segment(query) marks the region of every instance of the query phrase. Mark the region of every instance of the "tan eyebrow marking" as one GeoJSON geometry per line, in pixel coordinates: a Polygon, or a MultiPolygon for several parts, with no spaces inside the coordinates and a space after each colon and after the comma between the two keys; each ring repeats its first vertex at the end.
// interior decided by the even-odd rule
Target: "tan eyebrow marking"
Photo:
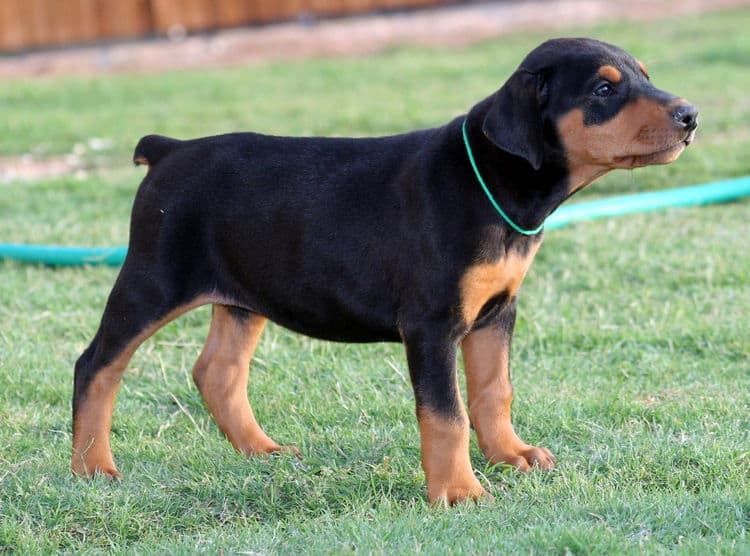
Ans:
{"type": "Polygon", "coordinates": [[[599,69],[598,74],[605,79],[613,83],[617,83],[621,81],[622,77],[622,73],[616,68],[610,65],[604,65],[599,69]]]}
{"type": "Polygon", "coordinates": [[[647,69],[643,62],[639,61],[637,61],[640,69],[647,78],[650,77],[647,69]]]}

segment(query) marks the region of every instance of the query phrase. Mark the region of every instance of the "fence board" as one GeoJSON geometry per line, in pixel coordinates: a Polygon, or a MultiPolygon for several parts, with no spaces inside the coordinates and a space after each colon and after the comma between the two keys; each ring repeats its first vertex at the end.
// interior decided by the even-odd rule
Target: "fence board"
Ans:
{"type": "Polygon", "coordinates": [[[95,0],[96,9],[95,14],[97,22],[97,38],[104,40],[111,38],[119,38],[141,36],[153,33],[151,0],[129,0],[123,1],[95,0]]]}
{"type": "Polygon", "coordinates": [[[24,29],[16,23],[20,20],[19,9],[20,0],[8,0],[4,2],[0,2],[0,50],[12,50],[23,47],[25,43],[24,29]]]}
{"type": "Polygon", "coordinates": [[[244,25],[251,21],[251,17],[250,2],[245,2],[234,0],[216,0],[215,5],[216,13],[215,20],[218,27],[230,27],[244,25]]]}
{"type": "Polygon", "coordinates": [[[158,32],[163,33],[168,31],[175,26],[181,26],[190,31],[212,28],[215,23],[212,14],[211,3],[207,0],[152,0],[153,27],[158,32]]]}

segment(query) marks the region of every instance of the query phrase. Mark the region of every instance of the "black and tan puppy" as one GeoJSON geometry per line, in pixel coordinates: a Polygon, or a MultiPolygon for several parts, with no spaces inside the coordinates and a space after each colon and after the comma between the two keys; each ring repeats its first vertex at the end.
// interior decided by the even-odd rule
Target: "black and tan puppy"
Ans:
{"type": "Polygon", "coordinates": [[[112,405],[127,363],[138,346],[164,324],[198,305],[214,305],[207,342],[194,367],[193,377],[218,425],[236,449],[249,455],[297,449],[278,445],[260,429],[247,399],[248,365],[267,320],[317,338],[345,342],[403,341],[414,390],[429,500],[452,503],[485,494],[472,471],[468,447],[471,421],[484,454],[492,462],[507,462],[522,470],[554,466],[551,452],[524,443],[512,430],[509,355],[518,289],[542,241],[541,224],[560,203],[609,170],[673,162],[695,135],[697,110],[688,103],[651,85],[645,67],[619,48],[589,39],[558,39],[537,47],[498,91],[443,127],[380,138],[290,138],[241,133],[183,141],[157,136],[145,136],[136,147],[134,160],[149,167],[133,206],[128,255],[107,302],[99,330],[75,366],[72,469],[76,473],[118,475],[109,444],[112,405]],[[456,357],[460,346],[464,356],[469,410],[467,415],[457,384],[456,357]]]}

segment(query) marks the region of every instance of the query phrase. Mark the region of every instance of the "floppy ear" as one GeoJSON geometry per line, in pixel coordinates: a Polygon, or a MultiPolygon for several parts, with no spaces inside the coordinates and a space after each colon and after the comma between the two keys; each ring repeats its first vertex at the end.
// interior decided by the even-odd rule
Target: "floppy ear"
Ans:
{"type": "Polygon", "coordinates": [[[483,132],[497,147],[509,153],[526,159],[535,171],[540,168],[543,156],[543,137],[540,100],[542,94],[541,79],[538,75],[519,68],[495,94],[493,101],[483,123],[483,132]]]}

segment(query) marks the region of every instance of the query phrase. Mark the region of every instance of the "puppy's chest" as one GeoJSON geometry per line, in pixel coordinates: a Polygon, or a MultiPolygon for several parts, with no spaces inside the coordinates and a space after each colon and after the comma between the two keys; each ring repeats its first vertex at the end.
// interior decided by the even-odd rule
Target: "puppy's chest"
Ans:
{"type": "Polygon", "coordinates": [[[503,295],[510,299],[516,295],[539,247],[541,242],[537,242],[524,253],[512,251],[496,261],[478,263],[467,268],[461,278],[459,286],[460,290],[461,309],[465,324],[470,324],[475,321],[480,311],[487,302],[498,296],[503,295]]]}

